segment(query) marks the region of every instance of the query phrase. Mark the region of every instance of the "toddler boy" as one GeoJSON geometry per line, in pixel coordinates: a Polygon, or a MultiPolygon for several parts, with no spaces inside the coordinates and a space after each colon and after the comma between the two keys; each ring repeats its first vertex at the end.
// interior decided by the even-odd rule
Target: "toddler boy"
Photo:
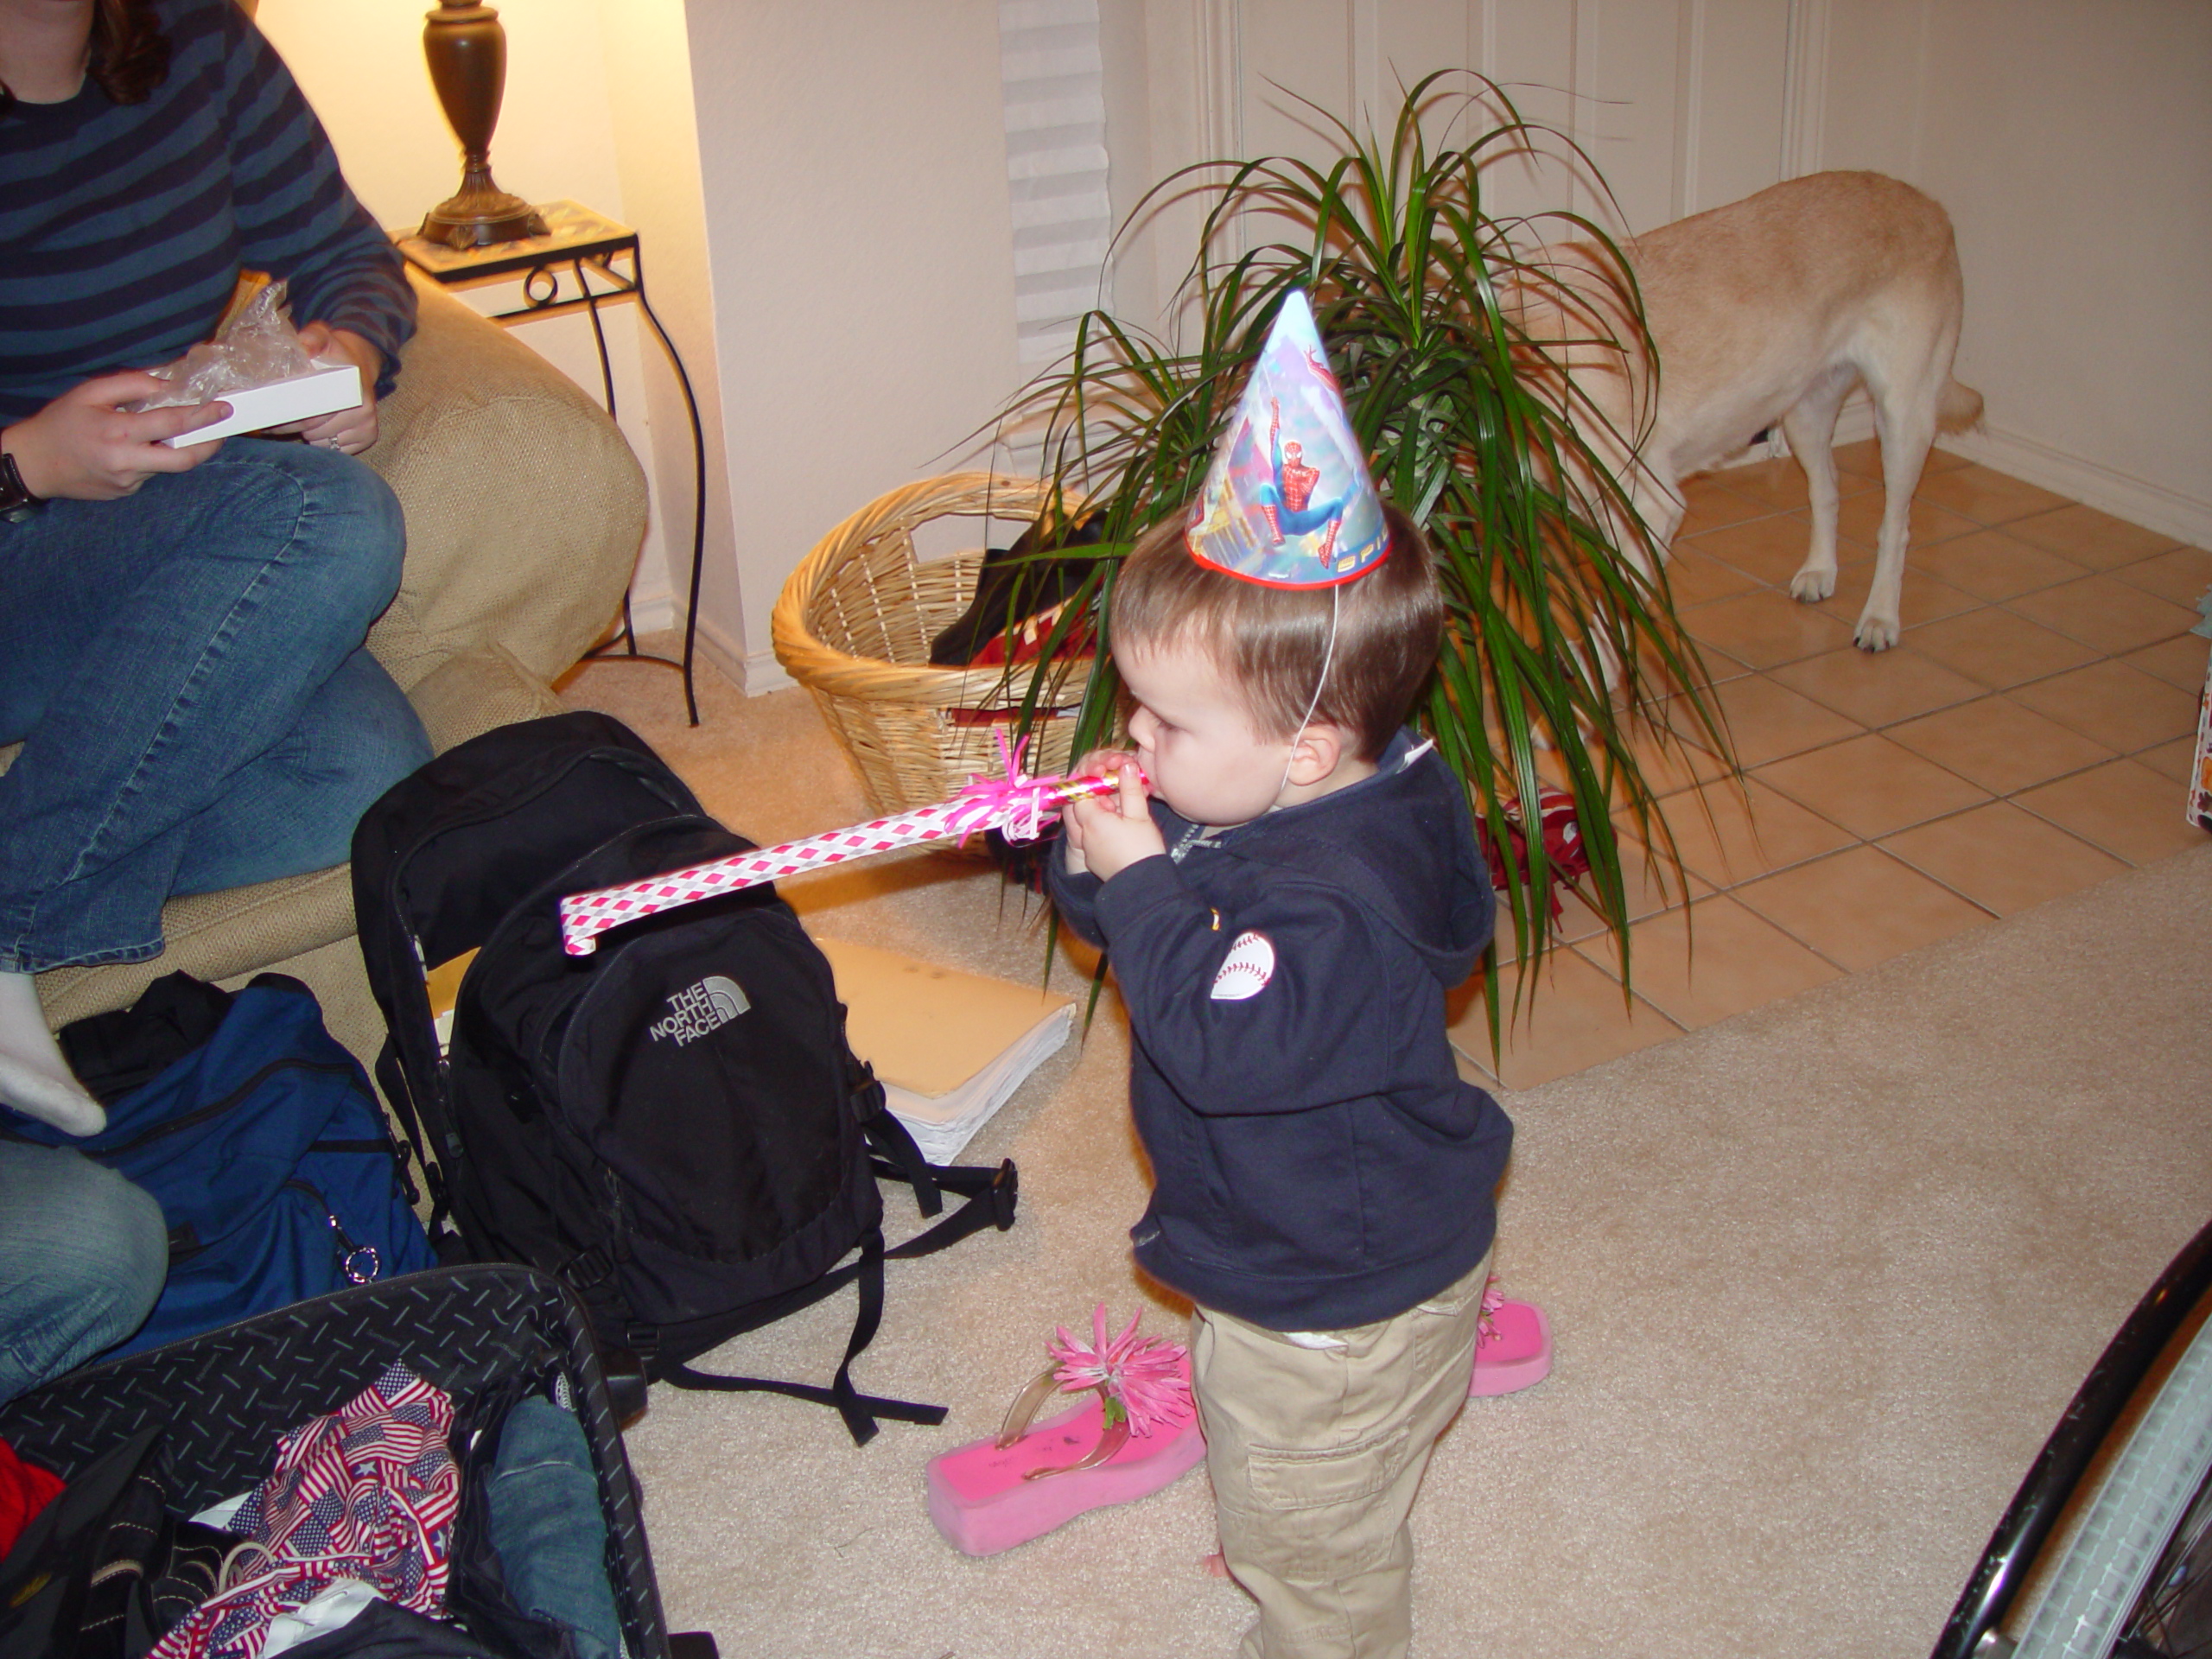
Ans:
{"type": "Polygon", "coordinates": [[[1345,427],[1337,464],[1357,467],[1370,512],[1286,537],[1261,485],[1249,510],[1237,500],[1237,427],[1188,525],[1173,522],[1139,542],[1119,575],[1109,617],[1113,658],[1133,700],[1132,755],[1094,754],[1083,770],[1121,772],[1119,795],[1071,804],[1049,880],[1062,918],[1109,954],[1133,1026],[1131,1107],[1156,1179],[1151,1205],[1132,1235],[1144,1269],[1193,1300],[1190,1358],[1227,1567],[1260,1605],[1245,1659],[1402,1655],[1410,1634],[1410,1507],[1435,1441],[1467,1396],[1510,1122],[1491,1098],[1459,1079],[1446,1034],[1445,994],[1471,972],[1491,933],[1494,906],[1461,784],[1402,721],[1439,650],[1443,608],[1429,552],[1411,523],[1377,503],[1345,427]]]}

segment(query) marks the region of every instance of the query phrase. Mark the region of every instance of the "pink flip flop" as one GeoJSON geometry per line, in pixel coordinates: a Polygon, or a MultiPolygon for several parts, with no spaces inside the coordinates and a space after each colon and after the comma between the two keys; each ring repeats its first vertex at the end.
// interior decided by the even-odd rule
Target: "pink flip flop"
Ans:
{"type": "Polygon", "coordinates": [[[1552,1349],[1547,1316],[1533,1304],[1506,1300],[1492,1281],[1484,1291],[1479,1335],[1474,1357],[1470,1394],[1473,1397],[1491,1397],[1517,1391],[1542,1380],[1551,1370],[1552,1349]]]}
{"type": "Polygon", "coordinates": [[[932,1522],[954,1547],[969,1555],[991,1555],[1049,1532],[1089,1510],[1131,1501],[1162,1489],[1203,1459],[1205,1449],[1190,1396],[1187,1358],[1180,1344],[1135,1336],[1137,1320],[1109,1341],[1103,1305],[1095,1314],[1096,1346],[1085,1349],[1061,1329],[1049,1349],[1054,1362],[1021,1390],[996,1437],[971,1443],[932,1459],[926,1470],[927,1509],[932,1522]],[[1047,1399],[1062,1390],[1096,1395],[1033,1429],[1033,1416],[1047,1399]]]}

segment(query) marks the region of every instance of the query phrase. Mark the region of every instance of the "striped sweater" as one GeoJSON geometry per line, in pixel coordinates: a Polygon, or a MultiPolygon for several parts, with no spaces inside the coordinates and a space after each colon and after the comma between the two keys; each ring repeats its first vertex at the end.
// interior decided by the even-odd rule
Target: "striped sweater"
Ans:
{"type": "Polygon", "coordinates": [[[76,96],[59,105],[14,104],[0,118],[0,423],[26,416],[86,378],[121,368],[149,368],[175,358],[213,332],[243,267],[287,278],[295,322],[321,321],[361,334],[385,353],[379,392],[391,389],[400,346],[413,331],[415,302],[396,250],[347,188],[325,134],[278,56],[231,0],[157,0],[156,10],[173,48],[168,76],[141,105],[114,105],[89,79],[76,96]]]}

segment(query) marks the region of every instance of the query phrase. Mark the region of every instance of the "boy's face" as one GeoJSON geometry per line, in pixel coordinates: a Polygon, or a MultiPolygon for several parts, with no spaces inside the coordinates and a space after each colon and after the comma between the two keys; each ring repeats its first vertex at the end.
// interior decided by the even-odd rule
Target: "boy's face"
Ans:
{"type": "Polygon", "coordinates": [[[1185,639],[1116,652],[1116,663],[1135,705],[1129,724],[1130,735],[1152,791],[1183,817],[1213,829],[1228,828],[1251,821],[1273,809],[1281,800],[1293,747],[1292,741],[1260,736],[1242,702],[1225,682],[1210,651],[1185,639]]]}

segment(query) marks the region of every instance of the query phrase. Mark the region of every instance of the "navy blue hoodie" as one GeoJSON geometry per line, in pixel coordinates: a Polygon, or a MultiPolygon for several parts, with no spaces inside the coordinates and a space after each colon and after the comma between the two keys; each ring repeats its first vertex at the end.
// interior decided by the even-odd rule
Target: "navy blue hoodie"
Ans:
{"type": "Polygon", "coordinates": [[[1337,1330],[1399,1315],[1473,1269],[1492,1242],[1494,1193],[1511,1147],[1511,1123],[1492,1098],[1459,1078],[1446,1033],[1445,995],[1471,973],[1491,935],[1495,906],[1461,786],[1433,751],[1401,732],[1369,779],[1209,837],[1155,799],[1150,807],[1173,856],[1139,861],[1104,883],[1049,861],[1052,892],[1064,919],[1108,952],[1132,1020],[1132,1110],[1156,1179],[1152,1205],[1131,1234],[1144,1269],[1198,1303],[1274,1330],[1337,1330]]]}

